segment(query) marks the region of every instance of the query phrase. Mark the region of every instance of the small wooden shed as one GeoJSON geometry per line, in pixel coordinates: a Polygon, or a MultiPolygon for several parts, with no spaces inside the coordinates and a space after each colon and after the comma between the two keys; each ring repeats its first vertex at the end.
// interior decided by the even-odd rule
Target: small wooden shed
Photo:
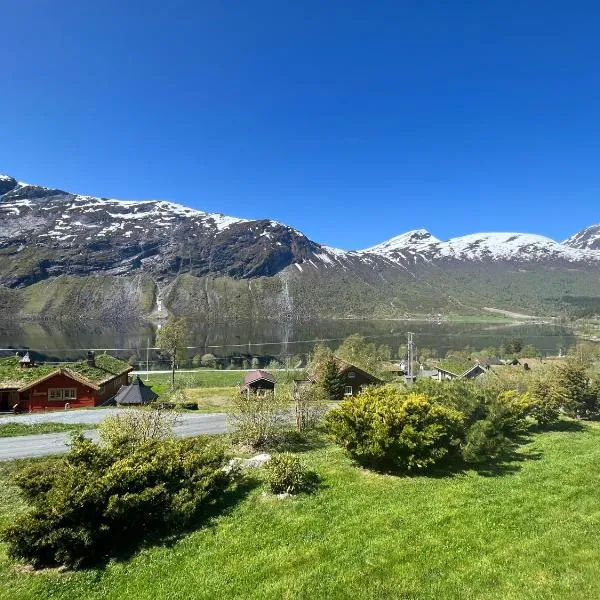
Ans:
{"type": "Polygon", "coordinates": [[[259,369],[248,373],[245,375],[243,384],[241,388],[241,393],[254,393],[259,395],[263,395],[267,392],[274,392],[276,383],[276,379],[274,375],[266,371],[259,369]]]}

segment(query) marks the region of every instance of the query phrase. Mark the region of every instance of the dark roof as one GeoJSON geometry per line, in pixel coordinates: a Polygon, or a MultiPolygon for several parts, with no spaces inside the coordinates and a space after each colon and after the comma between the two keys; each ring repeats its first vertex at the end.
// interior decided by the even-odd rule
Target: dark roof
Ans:
{"type": "Polygon", "coordinates": [[[488,366],[497,366],[502,365],[504,364],[502,360],[501,361],[499,357],[496,356],[492,356],[494,357],[489,357],[481,361],[480,364],[485,367],[488,366]]]}
{"type": "Polygon", "coordinates": [[[479,372],[479,374],[482,374],[486,372],[486,369],[478,363],[474,365],[460,376],[462,378],[468,378],[472,373],[479,372]]]}
{"type": "Polygon", "coordinates": [[[355,371],[361,374],[366,378],[371,380],[375,383],[382,383],[382,380],[362,369],[344,360],[334,356],[334,360],[338,368],[340,374],[350,370],[355,371]]]}
{"type": "Polygon", "coordinates": [[[150,387],[146,386],[138,376],[130,385],[121,387],[115,397],[115,402],[118,404],[146,404],[155,400],[159,396],[150,387]]]}
{"type": "Polygon", "coordinates": [[[265,371],[261,370],[256,370],[250,372],[245,375],[244,380],[244,384],[247,385],[261,380],[265,380],[274,384],[276,383],[276,379],[274,375],[265,371]]]}

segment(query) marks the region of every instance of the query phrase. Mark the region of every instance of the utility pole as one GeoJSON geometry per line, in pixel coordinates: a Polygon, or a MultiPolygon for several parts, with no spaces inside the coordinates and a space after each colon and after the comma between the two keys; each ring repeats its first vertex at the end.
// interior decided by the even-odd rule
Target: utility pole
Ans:
{"type": "Polygon", "coordinates": [[[407,336],[407,348],[408,352],[407,363],[407,381],[409,384],[413,382],[413,372],[414,350],[414,341],[413,339],[414,333],[408,331],[407,336]]]}

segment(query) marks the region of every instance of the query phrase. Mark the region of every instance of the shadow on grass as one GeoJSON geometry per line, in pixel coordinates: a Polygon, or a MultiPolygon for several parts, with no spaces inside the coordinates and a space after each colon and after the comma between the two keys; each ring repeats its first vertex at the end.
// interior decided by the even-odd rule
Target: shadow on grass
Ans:
{"type": "Polygon", "coordinates": [[[459,454],[454,454],[433,466],[409,471],[389,467],[365,464],[359,461],[355,461],[357,465],[370,470],[384,474],[396,476],[408,477],[451,478],[464,475],[469,472],[475,472],[479,475],[486,477],[495,477],[513,474],[519,471],[524,462],[539,460],[544,456],[541,452],[527,449],[527,445],[532,442],[531,432],[527,432],[509,442],[504,449],[492,458],[479,462],[466,462],[459,454]]]}
{"type": "Polygon", "coordinates": [[[532,427],[531,431],[536,433],[553,432],[582,432],[585,428],[584,423],[573,419],[561,419],[561,420],[553,424],[545,426],[539,426],[539,425],[532,427]]]}
{"type": "Polygon", "coordinates": [[[166,548],[170,548],[187,535],[201,529],[210,529],[215,526],[215,519],[230,514],[237,505],[247,497],[249,493],[261,484],[260,479],[251,475],[245,475],[238,480],[220,496],[207,503],[202,510],[187,526],[168,530],[166,527],[132,541],[129,545],[120,547],[117,551],[102,559],[86,565],[85,569],[104,569],[110,561],[124,562],[130,559],[144,549],[160,546],[166,548]]]}
{"type": "Polygon", "coordinates": [[[278,452],[288,452],[299,453],[306,452],[323,448],[328,445],[328,441],[324,433],[320,430],[310,430],[305,432],[301,432],[294,429],[290,429],[275,443],[270,446],[269,449],[278,452]]]}

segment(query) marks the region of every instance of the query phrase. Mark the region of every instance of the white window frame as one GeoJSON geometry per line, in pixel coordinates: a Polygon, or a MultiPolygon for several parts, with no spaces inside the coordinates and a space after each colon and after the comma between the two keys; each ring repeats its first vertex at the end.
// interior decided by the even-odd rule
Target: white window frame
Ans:
{"type": "Polygon", "coordinates": [[[344,391],[344,396],[352,396],[353,394],[353,387],[351,386],[346,385],[344,391]]]}

